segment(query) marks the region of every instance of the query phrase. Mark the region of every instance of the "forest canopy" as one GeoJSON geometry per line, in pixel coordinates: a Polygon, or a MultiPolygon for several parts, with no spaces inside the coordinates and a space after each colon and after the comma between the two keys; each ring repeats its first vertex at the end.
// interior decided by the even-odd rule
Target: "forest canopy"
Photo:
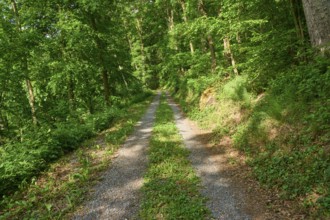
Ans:
{"type": "Polygon", "coordinates": [[[230,136],[237,148],[251,156],[256,177],[266,185],[279,188],[290,199],[316,192],[319,196],[316,205],[323,211],[329,208],[329,188],[330,168],[329,164],[330,122],[330,78],[329,65],[330,7],[327,0],[308,1],[304,0],[233,0],[136,0],[126,1],[92,0],[0,0],[0,195],[11,195],[23,181],[28,181],[47,167],[49,163],[78,147],[80,143],[109,126],[122,110],[150,95],[149,89],[168,89],[188,114],[197,120],[207,121],[207,117],[216,117],[224,119],[211,129],[220,136],[230,136]],[[224,120],[233,108],[243,117],[237,122],[224,120]],[[278,135],[274,138],[269,138],[268,129],[275,128],[278,135]],[[203,95],[213,101],[201,104],[203,95]]]}

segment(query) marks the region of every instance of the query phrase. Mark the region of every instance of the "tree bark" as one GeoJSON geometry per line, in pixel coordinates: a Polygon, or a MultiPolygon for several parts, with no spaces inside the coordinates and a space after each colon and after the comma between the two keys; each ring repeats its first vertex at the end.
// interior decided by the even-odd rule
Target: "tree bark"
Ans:
{"type": "Polygon", "coordinates": [[[308,29],[311,42],[313,46],[322,48],[320,50],[329,50],[330,36],[330,0],[302,0],[308,29]]]}
{"type": "Polygon", "coordinates": [[[237,70],[236,62],[234,58],[234,56],[231,50],[230,41],[228,37],[226,37],[223,39],[224,45],[224,54],[231,63],[231,65],[235,74],[238,75],[239,75],[238,68],[237,70]]]}

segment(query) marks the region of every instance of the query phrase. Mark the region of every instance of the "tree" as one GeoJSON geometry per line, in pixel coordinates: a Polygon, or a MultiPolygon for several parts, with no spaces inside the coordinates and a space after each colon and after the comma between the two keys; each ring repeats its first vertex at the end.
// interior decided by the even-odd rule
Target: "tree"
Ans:
{"type": "Polygon", "coordinates": [[[329,49],[330,37],[330,1],[328,0],[303,0],[303,5],[309,33],[310,39],[313,46],[324,48],[322,50],[326,49],[325,48],[325,47],[329,49]]]}
{"type": "MultiPolygon", "coordinates": [[[[34,89],[29,75],[30,75],[28,59],[28,54],[26,51],[22,52],[22,57],[17,59],[21,59],[20,64],[20,68],[24,75],[27,90],[29,102],[31,110],[32,118],[34,124],[36,125],[37,123],[37,118],[36,113],[34,89]]],[[[24,41],[29,39],[23,37],[23,29],[21,21],[20,13],[15,0],[11,0],[12,8],[13,12],[15,15],[15,21],[17,29],[20,34],[19,33],[20,40],[24,41]]]]}

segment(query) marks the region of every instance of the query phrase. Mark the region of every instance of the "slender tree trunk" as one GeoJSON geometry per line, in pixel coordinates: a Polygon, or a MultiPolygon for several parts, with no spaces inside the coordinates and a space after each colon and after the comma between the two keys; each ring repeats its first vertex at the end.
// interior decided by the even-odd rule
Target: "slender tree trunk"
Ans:
{"type": "Polygon", "coordinates": [[[29,102],[31,110],[33,123],[36,125],[38,121],[37,120],[35,107],[34,102],[35,104],[35,99],[32,85],[30,80],[26,79],[26,85],[28,90],[29,98],[29,102]]]}
{"type": "MultiPolygon", "coordinates": [[[[212,38],[211,34],[208,34],[207,39],[211,56],[211,68],[213,72],[215,70],[217,65],[216,54],[213,38],[212,38]]],[[[199,10],[201,14],[207,17],[207,14],[205,10],[203,0],[199,0],[198,5],[199,10]]]]}
{"type": "Polygon", "coordinates": [[[190,49],[192,56],[194,53],[194,46],[192,42],[190,41],[189,43],[190,49]]]}
{"type": "Polygon", "coordinates": [[[107,70],[104,68],[102,71],[102,77],[104,90],[104,94],[105,102],[107,106],[110,106],[110,99],[109,101],[110,93],[109,79],[108,75],[109,75],[107,70]]]}
{"type": "MultiPolygon", "coordinates": [[[[3,114],[1,110],[0,111],[0,130],[8,130],[8,120],[6,116],[4,115],[3,114]]],[[[1,142],[0,144],[1,146],[1,142]]]]}
{"type": "MultiPolygon", "coordinates": [[[[186,13],[186,8],[184,0],[182,0],[180,1],[183,13],[183,19],[186,24],[188,23],[188,19],[186,14],[187,12],[186,13]]],[[[193,41],[189,41],[189,45],[192,56],[194,53],[194,46],[192,42],[193,41]]]]}
{"type": "Polygon", "coordinates": [[[236,34],[236,39],[239,45],[240,44],[242,43],[241,37],[238,31],[236,34]]]}
{"type": "Polygon", "coordinates": [[[303,10],[301,1],[299,1],[299,5],[297,10],[298,12],[297,16],[298,18],[298,22],[300,33],[301,38],[304,42],[305,40],[305,35],[304,31],[303,18],[304,15],[301,14],[305,13],[301,10],[303,10]]]}
{"type": "Polygon", "coordinates": [[[296,1],[298,0],[290,0],[291,11],[293,18],[295,26],[297,37],[302,41],[304,41],[304,33],[303,28],[299,11],[299,2],[296,1]]]}
{"type": "MultiPolygon", "coordinates": [[[[133,46],[131,38],[128,34],[126,36],[130,51],[130,54],[134,53],[133,52],[133,46]]],[[[136,72],[138,69],[138,65],[137,67],[136,63],[134,63],[134,68],[136,72]]],[[[128,32],[128,30],[126,29],[127,34],[128,32]]]]}
{"type": "Polygon", "coordinates": [[[174,28],[174,14],[172,9],[168,10],[168,19],[169,29],[171,32],[174,28]]]}
{"type": "Polygon", "coordinates": [[[178,51],[178,48],[176,40],[173,36],[172,33],[174,29],[175,24],[174,23],[174,14],[173,9],[168,9],[167,13],[168,15],[168,24],[169,32],[171,33],[170,37],[171,35],[170,42],[171,48],[177,51],[178,51]]]}
{"type": "MultiPolygon", "coordinates": [[[[3,108],[3,104],[2,106],[3,100],[3,93],[0,93],[0,130],[5,129],[3,130],[8,130],[9,125],[8,120],[5,112],[4,114],[2,110],[3,108]]],[[[1,142],[0,144],[1,146],[1,142]]]]}
{"type": "Polygon", "coordinates": [[[75,97],[74,90],[74,83],[72,73],[70,73],[68,74],[67,85],[68,96],[70,107],[70,109],[73,110],[75,109],[75,100],[74,102],[75,97]]]}
{"type": "Polygon", "coordinates": [[[224,53],[226,57],[230,60],[231,64],[232,67],[235,74],[238,75],[239,75],[238,68],[237,70],[236,62],[234,58],[234,56],[231,50],[230,41],[228,37],[225,37],[223,41],[224,43],[224,53]]]}
{"type": "Polygon", "coordinates": [[[121,75],[126,88],[127,90],[128,88],[128,84],[124,75],[122,71],[121,74],[121,75]]]}
{"type": "MultiPolygon", "coordinates": [[[[27,89],[29,103],[31,112],[32,120],[34,125],[37,125],[38,121],[37,120],[35,105],[35,99],[33,87],[31,82],[28,76],[29,74],[28,61],[26,55],[24,55],[22,63],[22,69],[24,73],[25,77],[25,81],[27,89]]],[[[19,32],[20,33],[22,32],[22,28],[20,20],[20,16],[18,10],[15,0],[11,0],[12,5],[14,14],[15,14],[16,19],[16,23],[17,29],[19,32]]]]}
{"type": "Polygon", "coordinates": [[[93,97],[91,96],[89,96],[87,102],[87,106],[90,114],[94,114],[94,106],[93,97]]]}
{"type": "Polygon", "coordinates": [[[211,35],[208,35],[208,43],[211,55],[211,68],[213,72],[216,68],[217,64],[216,55],[214,43],[213,39],[211,35]]]}
{"type": "Polygon", "coordinates": [[[141,23],[139,19],[137,17],[136,21],[137,27],[140,43],[140,47],[142,59],[142,63],[141,64],[142,70],[140,74],[141,81],[143,82],[143,84],[147,83],[145,81],[146,65],[146,58],[144,45],[143,38],[143,33],[141,23]]]}
{"type": "MultiPolygon", "coordinates": [[[[69,106],[70,110],[74,110],[75,108],[75,94],[74,87],[75,89],[74,78],[74,73],[71,71],[69,71],[67,75],[66,84],[67,82],[67,95],[69,103],[69,106]]],[[[65,50],[66,44],[65,40],[63,35],[61,35],[61,53],[62,59],[65,63],[67,57],[69,57],[71,56],[67,54],[65,50]]],[[[61,8],[58,9],[61,11],[61,8]]]]}
{"type": "Polygon", "coordinates": [[[330,0],[302,0],[308,28],[310,38],[312,45],[316,47],[320,47],[322,51],[329,50],[330,34],[330,0]]]}
{"type": "MultiPolygon", "coordinates": [[[[104,56],[103,49],[104,51],[105,46],[101,39],[100,39],[97,35],[95,39],[96,41],[97,47],[99,51],[98,52],[100,63],[102,65],[102,69],[101,71],[103,86],[104,92],[104,96],[105,104],[108,106],[110,106],[110,99],[109,101],[110,93],[109,78],[109,74],[104,56]]],[[[90,19],[92,27],[95,32],[98,32],[98,28],[97,27],[95,18],[91,15],[90,19]]]]}

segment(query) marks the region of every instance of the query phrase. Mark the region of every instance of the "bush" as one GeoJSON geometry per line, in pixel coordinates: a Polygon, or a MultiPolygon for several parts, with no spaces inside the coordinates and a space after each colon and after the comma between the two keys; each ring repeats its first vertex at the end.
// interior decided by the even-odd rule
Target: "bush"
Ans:
{"type": "MultiPolygon", "coordinates": [[[[46,125],[41,125],[40,127],[28,126],[22,129],[24,133],[22,142],[18,142],[18,140],[7,143],[0,147],[0,196],[10,194],[17,189],[23,182],[28,181],[33,177],[37,175],[42,171],[47,168],[48,164],[62,156],[63,154],[78,148],[81,142],[93,136],[98,132],[107,128],[113,123],[116,118],[121,117],[122,112],[119,108],[113,107],[105,111],[86,116],[83,120],[76,117],[73,117],[64,122],[58,123],[52,126],[46,125]]],[[[131,103],[135,103],[144,100],[153,93],[141,93],[131,99],[131,103]]]]}
{"type": "MultiPolygon", "coordinates": [[[[29,140],[24,143],[9,143],[4,146],[4,149],[1,154],[0,165],[0,195],[2,195],[10,193],[14,190],[24,181],[28,180],[35,175],[44,169],[46,166],[47,159],[51,158],[54,152],[50,149],[56,146],[45,147],[45,145],[38,146],[39,141],[33,141],[29,140]]],[[[54,155],[57,157],[59,155],[54,155]]]]}
{"type": "Polygon", "coordinates": [[[89,119],[94,121],[94,123],[84,124],[72,121],[58,124],[54,130],[46,127],[42,127],[38,129],[31,129],[31,131],[24,135],[24,141],[21,143],[14,142],[4,145],[1,152],[0,167],[0,195],[8,194],[15,190],[23,181],[27,181],[47,167],[47,164],[57,159],[65,153],[73,150],[77,148],[81,142],[93,136],[96,130],[102,129],[108,126],[114,120],[114,115],[107,112],[98,115],[97,120],[89,119]]]}

